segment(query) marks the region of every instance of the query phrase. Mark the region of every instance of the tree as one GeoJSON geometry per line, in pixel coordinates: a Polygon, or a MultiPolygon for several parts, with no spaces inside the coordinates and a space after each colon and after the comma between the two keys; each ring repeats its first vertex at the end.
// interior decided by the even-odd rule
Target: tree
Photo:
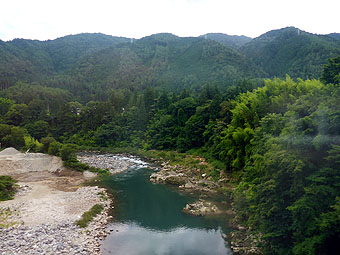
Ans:
{"type": "Polygon", "coordinates": [[[49,132],[49,124],[45,121],[41,120],[39,120],[32,123],[25,125],[25,127],[30,135],[37,139],[41,140],[40,139],[47,136],[49,132]]]}
{"type": "Polygon", "coordinates": [[[77,150],[77,146],[73,144],[65,144],[60,148],[59,153],[63,161],[70,161],[76,159],[76,154],[75,154],[77,150]]]}
{"type": "Polygon", "coordinates": [[[321,80],[326,84],[330,84],[328,83],[335,84],[340,84],[340,56],[328,60],[328,64],[324,66],[322,73],[321,80]]]}
{"type": "MultiPolygon", "coordinates": [[[[14,103],[15,102],[11,100],[6,98],[1,98],[0,96],[0,116],[2,116],[6,114],[14,103]]],[[[1,122],[1,118],[0,120],[1,122]]]]}
{"type": "Polygon", "coordinates": [[[56,141],[53,137],[47,136],[49,137],[45,137],[41,139],[41,143],[43,144],[43,151],[44,153],[48,153],[50,145],[54,142],[56,142],[56,141]]]}
{"type": "Polygon", "coordinates": [[[11,126],[10,131],[11,132],[2,138],[1,146],[4,147],[13,147],[17,149],[20,149],[25,146],[25,142],[24,137],[27,133],[27,131],[21,127],[11,126]]]}
{"type": "Polygon", "coordinates": [[[26,104],[13,104],[10,108],[8,112],[6,113],[5,118],[8,124],[17,126],[24,125],[27,119],[28,115],[28,108],[26,104]]]}

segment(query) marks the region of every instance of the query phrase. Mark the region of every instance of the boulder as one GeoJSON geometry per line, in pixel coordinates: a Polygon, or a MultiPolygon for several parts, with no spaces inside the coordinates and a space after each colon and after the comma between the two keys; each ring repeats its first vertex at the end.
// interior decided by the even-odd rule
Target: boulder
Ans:
{"type": "Polygon", "coordinates": [[[221,212],[216,205],[212,202],[200,199],[199,200],[193,203],[189,204],[186,205],[184,209],[183,207],[183,212],[193,215],[198,216],[204,216],[208,215],[217,214],[221,213],[221,212]]]}

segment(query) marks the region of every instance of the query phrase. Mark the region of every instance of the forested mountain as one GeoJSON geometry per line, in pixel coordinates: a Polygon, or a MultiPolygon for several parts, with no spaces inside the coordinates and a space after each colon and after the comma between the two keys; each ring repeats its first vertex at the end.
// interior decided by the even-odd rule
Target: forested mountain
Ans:
{"type": "Polygon", "coordinates": [[[332,33],[327,35],[338,40],[340,40],[340,33],[332,33]]]}
{"type": "Polygon", "coordinates": [[[67,70],[76,64],[83,57],[109,47],[111,47],[119,43],[130,41],[130,39],[118,37],[109,36],[101,34],[78,34],[59,38],[55,40],[43,41],[21,39],[17,39],[7,42],[0,42],[0,82],[6,82],[13,85],[16,81],[39,82],[55,75],[56,74],[67,70]]]}
{"type": "Polygon", "coordinates": [[[283,77],[287,74],[294,78],[319,78],[322,67],[326,62],[328,58],[336,56],[340,51],[340,42],[338,34],[334,33],[329,35],[315,35],[290,27],[271,31],[254,39],[243,36],[231,36],[223,34],[208,34],[198,37],[181,38],[171,34],[156,34],[137,40],[100,34],[83,34],[66,36],[55,40],[41,41],[18,39],[7,42],[0,42],[0,87],[4,88],[14,85],[17,81],[36,82],[46,86],[65,89],[76,95],[78,99],[84,102],[94,99],[104,98],[111,89],[119,89],[142,90],[148,86],[159,87],[164,89],[180,91],[184,88],[197,91],[205,84],[214,84],[221,88],[225,88],[236,82],[245,78],[283,77]]]}
{"type": "Polygon", "coordinates": [[[54,69],[57,73],[68,70],[73,66],[83,57],[113,46],[120,43],[126,43],[130,41],[129,38],[109,36],[108,35],[100,34],[99,33],[95,34],[83,33],[85,34],[72,35],[63,37],[55,40],[51,40],[44,42],[44,46],[51,58],[53,63],[54,69]]]}
{"type": "Polygon", "coordinates": [[[282,29],[270,31],[254,39],[245,45],[240,49],[242,53],[252,60],[267,73],[268,77],[283,77],[287,74],[292,77],[309,78],[317,78],[321,75],[322,65],[327,63],[327,58],[336,57],[340,52],[340,41],[333,38],[337,36],[317,35],[311,34],[294,27],[288,27],[282,29]]]}
{"type": "Polygon", "coordinates": [[[192,89],[195,86],[202,86],[208,83],[230,85],[240,79],[247,77],[259,77],[263,76],[263,72],[242,55],[236,51],[217,42],[200,38],[182,38],[169,34],[158,34],[146,37],[129,44],[120,44],[96,53],[83,59],[76,68],[72,70],[72,75],[85,82],[98,83],[115,88],[122,88],[127,87],[131,89],[142,88],[149,86],[161,86],[167,88],[180,90],[184,88],[192,89]]]}
{"type": "Polygon", "coordinates": [[[237,36],[235,35],[233,36],[221,33],[210,33],[200,36],[204,38],[216,41],[224,45],[237,49],[241,47],[252,40],[252,38],[245,36],[237,36]]]}
{"type": "Polygon", "coordinates": [[[13,85],[17,80],[28,81],[40,81],[44,77],[49,75],[53,75],[54,70],[51,58],[42,46],[42,42],[29,40],[20,39],[16,39],[10,42],[0,44],[0,81],[3,82],[5,81],[13,85]]]}

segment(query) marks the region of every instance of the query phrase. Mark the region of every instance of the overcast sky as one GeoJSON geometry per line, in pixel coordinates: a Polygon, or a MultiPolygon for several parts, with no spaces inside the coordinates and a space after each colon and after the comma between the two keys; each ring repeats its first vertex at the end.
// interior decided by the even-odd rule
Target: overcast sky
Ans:
{"type": "Polygon", "coordinates": [[[233,35],[245,35],[251,37],[256,37],[270,30],[290,26],[294,26],[311,33],[325,34],[335,32],[340,33],[340,20],[339,16],[340,6],[340,0],[206,0],[52,0],[1,0],[0,15],[0,39],[6,41],[16,38],[47,40],[71,34],[90,32],[98,32],[110,35],[138,38],[161,32],[168,32],[180,36],[196,36],[211,32],[218,32],[233,35]]]}

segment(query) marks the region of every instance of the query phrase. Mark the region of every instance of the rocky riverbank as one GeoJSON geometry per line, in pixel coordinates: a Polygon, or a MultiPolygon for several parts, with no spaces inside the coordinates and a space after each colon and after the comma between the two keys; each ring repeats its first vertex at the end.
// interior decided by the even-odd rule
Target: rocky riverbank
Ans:
{"type": "Polygon", "coordinates": [[[108,212],[110,208],[110,200],[103,199],[106,195],[105,190],[97,187],[82,187],[74,192],[65,192],[64,196],[59,193],[49,198],[45,196],[37,199],[29,199],[36,188],[25,184],[26,191],[18,193],[22,199],[7,201],[0,203],[0,219],[2,228],[0,228],[0,254],[26,254],[100,254],[100,241],[107,235],[106,226],[109,219],[108,212]],[[87,228],[81,228],[75,225],[75,221],[80,218],[81,214],[87,210],[83,208],[90,208],[95,204],[101,204],[105,207],[101,214],[97,215],[87,228]],[[73,210],[72,206],[77,209],[73,210]]]}
{"type": "Polygon", "coordinates": [[[208,176],[198,168],[193,168],[189,169],[185,167],[178,165],[173,166],[166,162],[161,163],[161,167],[160,171],[153,173],[150,177],[150,181],[156,183],[160,183],[173,185],[178,186],[178,188],[183,190],[190,191],[197,191],[207,193],[217,193],[222,186],[223,179],[218,183],[212,180],[212,178],[208,176]]]}
{"type": "Polygon", "coordinates": [[[106,226],[110,218],[108,214],[112,202],[107,195],[105,189],[94,186],[81,186],[85,179],[82,173],[68,170],[63,167],[60,159],[47,155],[30,153],[24,154],[12,148],[1,151],[0,158],[1,166],[7,165],[6,169],[0,168],[0,175],[4,174],[9,175],[18,180],[19,187],[14,199],[0,202],[0,254],[10,255],[55,254],[82,254],[95,255],[100,254],[100,242],[107,234],[106,226]],[[80,228],[75,223],[83,214],[97,204],[102,204],[104,209],[86,228],[80,228]],[[51,164],[46,167],[46,163],[51,164]]]}

